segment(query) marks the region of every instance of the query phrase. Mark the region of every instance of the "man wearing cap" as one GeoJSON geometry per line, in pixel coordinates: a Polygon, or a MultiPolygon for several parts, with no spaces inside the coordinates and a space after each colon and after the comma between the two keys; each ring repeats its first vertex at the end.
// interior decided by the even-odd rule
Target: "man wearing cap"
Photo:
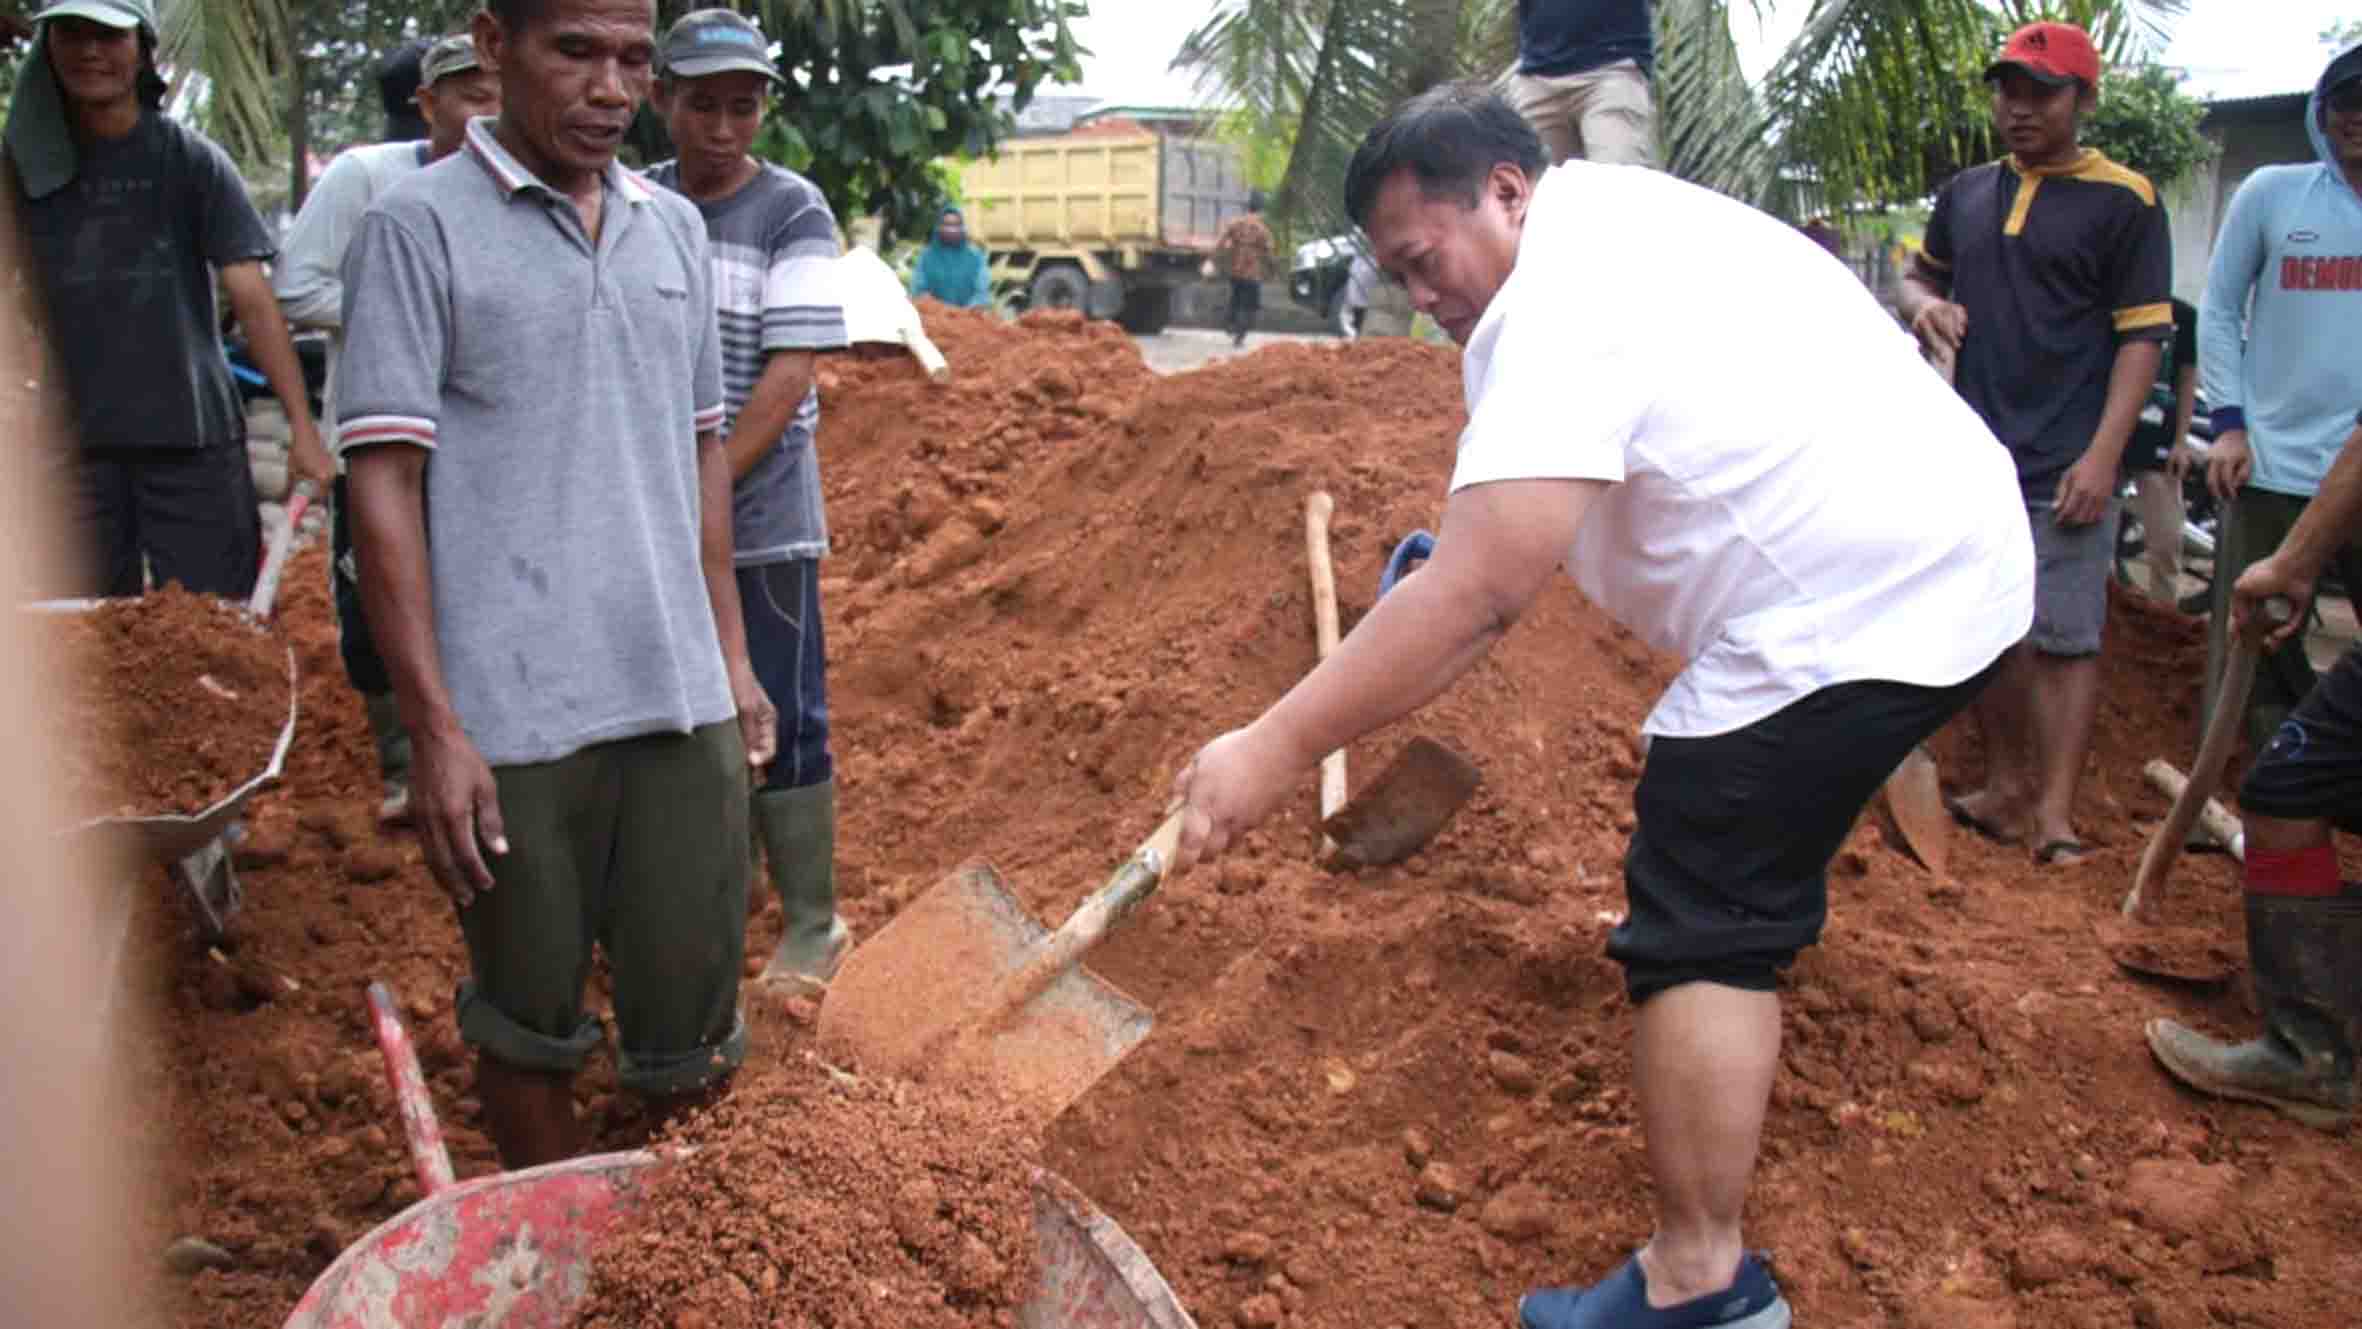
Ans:
{"type": "MultiPolygon", "coordinates": [[[[359,219],[373,201],[400,180],[458,149],[469,118],[499,113],[498,79],[480,67],[471,36],[461,32],[435,41],[417,63],[417,85],[411,99],[426,131],[424,141],[396,141],[353,148],[337,156],[307,197],[288,234],[272,285],[286,319],[298,326],[324,328],[331,332],[325,405],[329,419],[335,420],[337,367],[342,345],[343,259],[359,219]]],[[[379,818],[391,824],[408,822],[410,741],[401,724],[386,667],[370,637],[353,556],[347,481],[339,474],[333,492],[331,579],[343,660],[348,679],[361,694],[376,743],[383,787],[379,818]]]]}
{"type": "Polygon", "coordinates": [[[736,1008],[746,918],[748,767],[771,763],[774,715],[749,665],[732,565],[729,464],[718,433],[725,411],[708,242],[695,207],[625,171],[614,158],[650,79],[656,49],[650,0],[492,0],[471,23],[477,49],[502,83],[501,115],[468,123],[461,151],[396,183],[363,217],[347,257],[337,421],[350,482],[363,600],[414,747],[413,814],[429,868],[457,905],[472,968],[455,1001],[490,1133],[507,1167],[549,1162],[579,1147],[571,1083],[602,1030],[581,1004],[595,946],[611,969],[620,1085],[668,1100],[705,1090],[743,1060],[747,1038],[736,1008]]]}
{"type": "Polygon", "coordinates": [[[79,439],[71,487],[74,520],[86,557],[78,593],[137,596],[147,579],[232,598],[250,591],[261,558],[257,500],[245,448],[244,418],[220,343],[215,276],[291,424],[291,465],[298,478],[325,487],[332,468],[309,409],[301,369],[263,268],[275,245],[229,158],[213,142],[160,112],[164,85],[154,66],[156,23],[150,0],[55,0],[37,15],[36,38],[18,74],[6,131],[7,156],[79,439]]]}
{"type": "Polygon", "coordinates": [[[937,229],[916,259],[909,285],[911,298],[930,297],[955,308],[990,308],[992,301],[988,260],[984,250],[968,241],[963,211],[948,205],[940,212],[937,229]]]}
{"type": "MultiPolygon", "coordinates": [[[[2324,69],[2307,107],[2306,125],[2318,162],[2260,167],[2239,184],[2216,238],[2200,313],[2200,375],[2217,436],[2208,461],[2208,482],[2225,505],[2221,562],[2214,578],[2209,638],[2207,711],[2227,653],[2231,587],[2240,569],[2268,553],[2283,539],[2322,481],[2362,400],[2355,346],[2362,338],[2362,45],[2339,53],[2324,69]]],[[[2301,633],[2289,634],[2258,670],[2247,719],[2249,740],[2260,750],[2315,683],[2301,633]]],[[[2362,545],[2341,543],[2331,562],[2345,586],[2362,589],[2362,545]]]]}
{"type": "Polygon", "coordinates": [[[1986,786],[1950,805],[1961,822],[2004,842],[2029,844],[2043,864],[2071,862],[2085,852],[2070,820],[2099,698],[2099,656],[2113,553],[2119,464],[2171,334],[2170,243],[2165,214],[2148,179],[2077,143],[2079,120],[2094,106],[2101,69],[2087,33],[2068,24],[2042,22],[2018,29],[1989,70],[1995,131],[2010,151],[2002,161],[1962,171],[1940,191],[1915,268],[1905,277],[1900,309],[1924,344],[1955,354],[1955,383],[2015,459],[2040,566],[2034,628],[1975,707],[1988,754],[1986,786]]]}
{"type": "Polygon", "coordinates": [[[844,313],[830,279],[839,248],[834,215],[818,189],[801,175],[751,156],[777,76],[764,35],[751,21],[727,9],[704,9],[679,18],[661,43],[656,98],[678,155],[650,169],[650,178],[689,197],[703,214],[711,250],[726,412],[722,431],[731,473],[736,576],[752,668],[781,713],[780,747],[753,791],[752,817],[783,911],[784,929],[764,976],[801,984],[824,983],[834,975],[850,936],[835,909],[833,850],[836,821],[818,571],[828,545],[815,436],[821,408],[814,384],[815,352],[847,345],[844,313]]]}

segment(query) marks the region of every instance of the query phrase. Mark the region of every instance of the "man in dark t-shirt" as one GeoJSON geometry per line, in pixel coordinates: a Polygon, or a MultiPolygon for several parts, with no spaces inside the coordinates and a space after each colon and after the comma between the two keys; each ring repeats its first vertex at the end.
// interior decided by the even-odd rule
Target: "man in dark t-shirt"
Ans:
{"type": "Polygon", "coordinates": [[[2033,23],[2016,31],[1989,70],[1996,135],[2011,149],[2007,159],[1961,172],[1939,193],[1918,261],[1904,282],[1900,309],[1925,344],[1955,353],[1955,386],[2014,457],[2037,551],[2037,598],[2033,630],[1976,707],[1988,754],[1986,787],[1952,803],[1956,818],[1996,840],[2030,843],[2043,864],[2073,861],[2085,852],[2069,820],[2099,698],[2099,661],[2121,460],[2172,328],[2169,300],[2171,256],[2166,217],[2149,180],[2078,144],[2079,121],[2095,106],[2100,62],[2086,32],[2064,23],[2033,23]]]}
{"type": "Polygon", "coordinates": [[[1518,0],[1519,58],[1497,86],[1535,129],[1553,165],[1573,157],[1598,162],[1655,166],[1655,112],[1650,90],[1654,37],[1648,0],[1518,0]]]}
{"type": "Polygon", "coordinates": [[[147,577],[222,596],[243,597],[251,589],[260,557],[257,501],[246,457],[243,415],[220,344],[213,286],[216,274],[292,427],[291,469],[323,490],[333,469],[310,412],[299,363],[264,270],[275,244],[227,156],[212,142],[159,112],[162,85],[154,70],[155,25],[148,0],[58,0],[44,9],[12,103],[7,136],[8,157],[79,445],[74,461],[73,520],[85,558],[74,592],[111,596],[138,595],[147,577]]]}

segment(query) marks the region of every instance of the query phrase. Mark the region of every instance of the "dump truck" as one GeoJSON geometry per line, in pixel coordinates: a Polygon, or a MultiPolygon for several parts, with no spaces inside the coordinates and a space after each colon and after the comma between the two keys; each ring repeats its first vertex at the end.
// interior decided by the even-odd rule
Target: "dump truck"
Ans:
{"type": "Polygon", "coordinates": [[[1104,127],[1053,136],[1008,140],[992,156],[968,164],[960,171],[970,238],[988,249],[995,290],[1028,308],[1080,309],[1092,318],[1116,317],[1133,332],[1160,332],[1171,320],[1177,290],[1199,281],[1199,266],[1212,254],[1223,224],[1245,210],[1249,190],[1238,150],[1215,139],[1104,127]]]}

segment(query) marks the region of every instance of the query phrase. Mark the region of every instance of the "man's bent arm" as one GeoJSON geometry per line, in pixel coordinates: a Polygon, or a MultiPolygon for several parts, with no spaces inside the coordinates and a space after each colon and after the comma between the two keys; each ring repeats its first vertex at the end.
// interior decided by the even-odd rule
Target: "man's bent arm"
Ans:
{"type": "Polygon", "coordinates": [[[2103,415],[2086,454],[2101,457],[2111,466],[2120,460],[2156,378],[2163,347],[2161,342],[2143,339],[2120,343],[2114,358],[2103,415]]]}
{"type": "Polygon", "coordinates": [[[733,422],[725,444],[729,477],[733,483],[743,479],[779,444],[813,386],[816,358],[812,351],[784,350],[769,351],[763,372],[733,422]]]}
{"type": "Polygon", "coordinates": [[[273,273],[273,289],[284,316],[293,326],[342,328],[342,262],[359,220],[370,202],[368,173],[359,158],[349,153],[338,155],[308,195],[287,234],[273,273]]]}
{"type": "Polygon", "coordinates": [[[359,581],[372,640],[385,661],[405,723],[413,732],[447,734],[461,729],[440,666],[425,520],[424,475],[430,453],[423,448],[385,443],[348,453],[348,475],[356,562],[362,571],[359,581]]]}
{"type": "Polygon", "coordinates": [[[1488,651],[1557,572],[1590,504],[1608,487],[1603,481],[1529,479],[1472,485],[1451,494],[1432,559],[1381,599],[1329,657],[1258,720],[1303,767],[1412,711],[1438,695],[1488,651]]]}
{"type": "Polygon", "coordinates": [[[2358,421],[2356,429],[2350,434],[2316,494],[2305,506],[2276,555],[2296,567],[2309,580],[2316,575],[2334,552],[2355,538],[2362,523],[2362,421],[2358,421]]]}
{"type": "Polygon", "coordinates": [[[286,322],[259,260],[226,265],[220,269],[221,282],[239,323],[245,332],[249,354],[265,375],[289,422],[292,440],[289,462],[298,476],[324,488],[333,478],[333,463],[327,453],[309,406],[308,392],[286,322]]]}
{"type": "Polygon", "coordinates": [[[1930,305],[1949,300],[1948,283],[1939,283],[1935,276],[1915,262],[1914,267],[1903,275],[1898,288],[1897,308],[1905,325],[1915,322],[1919,314],[1930,305]]]}

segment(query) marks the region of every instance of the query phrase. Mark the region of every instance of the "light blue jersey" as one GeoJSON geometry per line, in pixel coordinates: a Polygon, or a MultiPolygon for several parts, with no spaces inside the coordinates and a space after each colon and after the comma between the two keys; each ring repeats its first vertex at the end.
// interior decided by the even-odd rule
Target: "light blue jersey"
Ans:
{"type": "Polygon", "coordinates": [[[2307,106],[2307,129],[2320,160],[2317,164],[2266,166],[2255,171],[2235,192],[2214,249],[2200,313],[2200,377],[2218,431],[2245,428],[2253,454],[2252,487],[2275,493],[2310,498],[2354,426],[2362,398],[2362,195],[2348,182],[2325,128],[2325,91],[2362,71],[2362,44],[2337,56],[2324,72],[2307,106]]]}

